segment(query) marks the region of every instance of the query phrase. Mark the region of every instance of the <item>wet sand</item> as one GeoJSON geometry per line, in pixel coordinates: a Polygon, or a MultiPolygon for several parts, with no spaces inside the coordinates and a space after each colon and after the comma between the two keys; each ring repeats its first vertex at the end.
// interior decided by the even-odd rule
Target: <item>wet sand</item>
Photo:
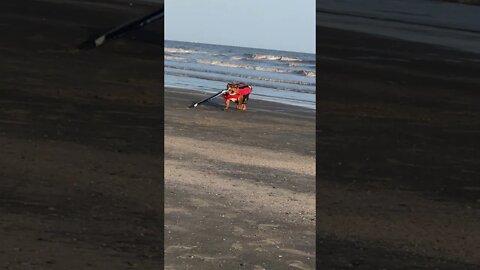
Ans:
{"type": "Polygon", "coordinates": [[[162,186],[163,164],[162,33],[163,25],[157,24],[91,51],[81,51],[76,48],[90,36],[156,9],[153,4],[132,5],[119,1],[27,1],[2,1],[0,13],[0,142],[0,267],[4,269],[159,269],[163,264],[163,219],[162,186]]]}
{"type": "Polygon", "coordinates": [[[443,47],[410,42],[378,36],[317,26],[318,99],[317,132],[317,259],[321,268],[392,269],[477,269],[480,264],[480,187],[478,180],[480,161],[478,151],[480,144],[478,138],[480,123],[479,84],[480,56],[443,47]]]}
{"type": "Polygon", "coordinates": [[[166,269],[315,269],[315,246],[314,242],[315,228],[315,111],[280,104],[258,101],[252,95],[247,112],[239,112],[234,109],[224,112],[221,98],[193,109],[186,108],[193,102],[204,98],[207,94],[185,90],[167,88],[165,94],[165,235],[166,269]]]}

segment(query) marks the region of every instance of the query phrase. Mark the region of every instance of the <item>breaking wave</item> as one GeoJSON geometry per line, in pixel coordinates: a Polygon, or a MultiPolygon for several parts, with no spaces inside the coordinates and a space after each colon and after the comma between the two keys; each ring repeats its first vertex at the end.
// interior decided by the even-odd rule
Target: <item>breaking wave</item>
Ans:
{"type": "Polygon", "coordinates": [[[187,58],[174,56],[166,55],[164,57],[165,60],[176,60],[181,61],[188,60],[187,58]]]}
{"type": "Polygon", "coordinates": [[[265,54],[254,54],[249,56],[251,59],[260,60],[286,61],[291,62],[300,62],[304,61],[302,59],[284,56],[273,55],[265,54]]]}
{"type": "MultiPolygon", "coordinates": [[[[202,74],[187,74],[179,72],[165,71],[166,76],[167,75],[171,75],[181,77],[186,77],[195,78],[212,81],[219,81],[223,82],[224,78],[220,76],[216,77],[211,74],[210,75],[202,74]]],[[[276,90],[289,91],[298,93],[311,94],[315,94],[315,90],[303,89],[296,88],[285,86],[276,86],[275,88],[276,90]]],[[[262,87],[271,88],[271,85],[267,83],[255,83],[253,87],[258,86],[262,87]]]]}
{"type": "Polygon", "coordinates": [[[316,72],[314,71],[302,71],[305,76],[310,77],[316,77],[316,72]]]}
{"type": "Polygon", "coordinates": [[[216,66],[226,67],[233,68],[238,68],[268,72],[277,73],[287,73],[301,75],[310,77],[314,77],[316,76],[316,72],[312,71],[300,70],[289,70],[278,68],[269,67],[265,67],[249,65],[232,63],[214,60],[199,59],[197,62],[202,64],[206,64],[216,66]]]}
{"type": "Polygon", "coordinates": [[[192,54],[207,54],[207,52],[194,50],[190,50],[179,48],[164,48],[164,52],[167,53],[175,53],[192,54]]]}
{"type": "Polygon", "coordinates": [[[189,71],[200,72],[207,74],[220,74],[225,75],[242,78],[259,80],[263,81],[267,81],[279,83],[291,84],[309,86],[313,86],[317,85],[315,83],[299,81],[283,79],[267,77],[263,76],[234,73],[226,71],[214,71],[206,69],[187,67],[181,67],[167,64],[163,67],[172,69],[189,71]]]}
{"type": "Polygon", "coordinates": [[[244,60],[249,61],[262,60],[273,61],[271,62],[278,61],[288,63],[289,66],[305,66],[303,65],[311,66],[315,66],[316,62],[316,60],[312,59],[302,59],[293,57],[285,56],[274,55],[262,54],[246,54],[242,56],[234,56],[230,57],[230,60],[239,61],[244,60]]]}

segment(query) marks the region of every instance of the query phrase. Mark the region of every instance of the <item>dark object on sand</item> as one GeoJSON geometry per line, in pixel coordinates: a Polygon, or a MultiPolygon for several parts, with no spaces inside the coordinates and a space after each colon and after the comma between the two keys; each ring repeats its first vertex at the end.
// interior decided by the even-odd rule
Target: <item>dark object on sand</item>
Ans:
{"type": "Polygon", "coordinates": [[[80,45],[80,49],[90,49],[98,47],[104,44],[108,40],[121,36],[127,32],[135,30],[143,27],[164,17],[164,6],[162,8],[148,15],[134,20],[121,25],[105,33],[94,39],[89,40],[80,45]]]}
{"type": "Polygon", "coordinates": [[[190,108],[194,108],[201,104],[206,102],[218,96],[227,92],[228,90],[229,89],[224,89],[217,93],[196,103],[191,104],[189,107],[190,108]]]}

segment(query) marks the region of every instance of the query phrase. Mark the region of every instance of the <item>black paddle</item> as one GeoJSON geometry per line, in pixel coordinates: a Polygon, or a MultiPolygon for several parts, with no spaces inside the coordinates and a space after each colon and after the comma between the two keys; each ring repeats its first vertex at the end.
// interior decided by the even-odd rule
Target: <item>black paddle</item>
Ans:
{"type": "Polygon", "coordinates": [[[211,96],[200,101],[189,106],[189,108],[194,108],[201,104],[210,100],[224,93],[227,93],[225,92],[229,90],[227,89],[223,90],[221,90],[221,91],[211,96]]]}
{"type": "Polygon", "coordinates": [[[148,15],[134,20],[123,24],[119,26],[114,28],[103,34],[93,40],[90,40],[79,46],[84,49],[99,47],[104,44],[106,40],[112,39],[124,34],[127,32],[141,28],[147,25],[164,17],[164,7],[148,15]]]}

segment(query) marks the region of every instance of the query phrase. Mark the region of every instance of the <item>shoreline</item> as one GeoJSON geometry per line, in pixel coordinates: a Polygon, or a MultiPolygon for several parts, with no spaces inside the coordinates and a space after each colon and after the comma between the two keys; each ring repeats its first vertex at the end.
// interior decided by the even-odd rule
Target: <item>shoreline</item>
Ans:
{"type": "MultiPolygon", "coordinates": [[[[251,100],[255,100],[255,103],[261,104],[261,107],[265,106],[269,108],[283,107],[290,110],[294,111],[298,109],[299,111],[303,111],[306,113],[315,113],[316,108],[312,108],[307,106],[291,104],[292,103],[284,103],[279,101],[269,100],[264,99],[260,97],[258,100],[257,96],[252,95],[251,100]]],[[[179,86],[165,85],[165,91],[168,92],[180,91],[185,92],[189,94],[199,94],[198,97],[200,99],[208,97],[210,95],[217,93],[218,91],[213,90],[209,91],[198,89],[190,89],[183,87],[179,86]]],[[[199,100],[192,100],[192,103],[197,101],[199,100]]],[[[219,97],[215,100],[221,100],[219,97]]],[[[223,103],[218,101],[214,103],[223,103]]]]}

